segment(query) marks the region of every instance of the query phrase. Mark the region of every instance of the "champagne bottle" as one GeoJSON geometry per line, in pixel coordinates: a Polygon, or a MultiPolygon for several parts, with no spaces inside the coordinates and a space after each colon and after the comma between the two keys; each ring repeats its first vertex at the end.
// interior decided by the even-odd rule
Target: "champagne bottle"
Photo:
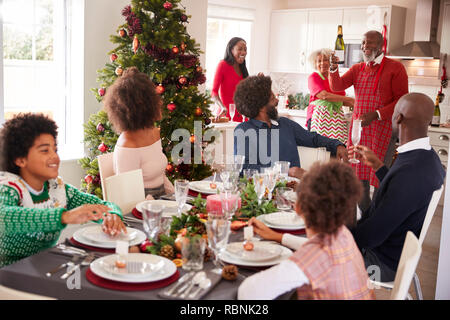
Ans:
{"type": "Polygon", "coordinates": [[[437,127],[439,127],[440,123],[440,114],[439,99],[439,95],[436,99],[435,108],[434,107],[434,112],[431,125],[437,127]]]}
{"type": "Polygon", "coordinates": [[[335,43],[335,56],[339,58],[339,60],[338,64],[344,64],[345,58],[345,47],[343,37],[342,25],[338,25],[338,32],[337,37],[335,43]]]}

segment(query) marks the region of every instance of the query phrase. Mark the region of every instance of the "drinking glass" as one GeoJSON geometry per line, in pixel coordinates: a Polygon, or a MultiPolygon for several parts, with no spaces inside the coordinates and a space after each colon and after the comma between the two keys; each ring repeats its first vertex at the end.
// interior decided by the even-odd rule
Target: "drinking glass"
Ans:
{"type": "Polygon", "coordinates": [[[231,120],[233,123],[233,119],[235,114],[236,108],[235,104],[230,104],[229,107],[229,111],[231,120]]]}
{"type": "Polygon", "coordinates": [[[204,254],[206,247],[206,240],[200,236],[196,236],[192,237],[183,237],[181,244],[181,252],[183,263],[182,268],[185,270],[194,270],[198,271],[203,269],[204,254]]]}
{"type": "Polygon", "coordinates": [[[209,246],[213,251],[215,256],[214,263],[216,267],[220,268],[219,257],[220,252],[226,247],[230,233],[231,222],[222,215],[215,215],[209,214],[206,224],[209,246]]]}
{"type": "Polygon", "coordinates": [[[270,202],[272,198],[272,194],[277,182],[278,175],[275,169],[276,168],[265,168],[265,176],[266,186],[269,192],[268,193],[268,199],[270,202]]]}
{"type": "MultiPolygon", "coordinates": [[[[352,133],[351,137],[353,146],[355,147],[359,144],[361,136],[361,129],[362,131],[361,124],[361,120],[356,119],[354,120],[353,121],[352,129],[352,133]]],[[[356,149],[354,149],[354,157],[348,161],[351,163],[356,164],[360,163],[361,162],[357,159],[356,158],[356,149]]]]}
{"type": "Polygon", "coordinates": [[[155,203],[146,203],[143,205],[142,212],[143,226],[146,233],[149,239],[154,239],[158,233],[161,229],[161,220],[164,207],[163,205],[155,203]]]}
{"type": "Polygon", "coordinates": [[[245,162],[245,156],[241,155],[234,155],[233,163],[234,171],[237,171],[239,175],[242,170],[245,162]]]}
{"type": "Polygon", "coordinates": [[[178,216],[181,216],[182,210],[185,205],[187,198],[189,187],[189,182],[188,180],[178,179],[180,180],[175,180],[175,196],[177,204],[178,214],[178,216]]]}
{"type": "Polygon", "coordinates": [[[287,180],[288,175],[290,167],[290,162],[288,161],[278,161],[274,163],[274,167],[277,172],[278,172],[281,179],[282,181],[287,180]]]}
{"type": "Polygon", "coordinates": [[[277,209],[284,211],[285,210],[290,210],[292,209],[291,198],[291,194],[294,192],[292,188],[286,187],[281,187],[276,189],[276,201],[277,209]]]}
{"type": "Polygon", "coordinates": [[[263,174],[257,173],[259,174],[255,174],[253,177],[254,188],[258,199],[258,205],[261,205],[262,201],[262,199],[264,196],[266,189],[266,187],[267,179],[265,174],[263,174]]]}
{"type": "Polygon", "coordinates": [[[238,191],[230,191],[224,190],[220,195],[221,202],[223,215],[229,220],[233,217],[238,208],[240,196],[240,192],[238,191]]]}
{"type": "Polygon", "coordinates": [[[244,177],[247,181],[251,179],[253,179],[253,177],[254,175],[259,173],[259,171],[255,169],[245,169],[243,172],[244,177]]]}

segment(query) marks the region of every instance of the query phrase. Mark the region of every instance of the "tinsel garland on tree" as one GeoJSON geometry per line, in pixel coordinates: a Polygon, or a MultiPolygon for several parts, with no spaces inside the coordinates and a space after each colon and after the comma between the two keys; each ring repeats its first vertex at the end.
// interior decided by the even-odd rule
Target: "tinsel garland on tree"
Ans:
{"type": "MultiPolygon", "coordinates": [[[[118,27],[116,35],[112,35],[109,40],[118,46],[109,53],[111,62],[98,72],[98,82],[101,86],[92,90],[100,103],[109,86],[129,67],[135,66],[142,72],[146,73],[155,84],[163,102],[163,119],[159,124],[163,150],[169,161],[165,174],[172,180],[180,178],[191,180],[200,180],[211,175],[211,167],[205,163],[203,152],[208,143],[194,137],[194,121],[200,121],[202,125],[202,136],[206,131],[205,125],[209,125],[211,114],[209,107],[211,101],[209,95],[200,93],[198,87],[206,81],[204,71],[200,64],[199,56],[201,52],[198,45],[185,30],[189,17],[183,8],[179,8],[181,0],[132,0],[131,4],[122,10],[126,23],[118,27]],[[182,162],[174,163],[171,156],[172,149],[178,143],[171,140],[172,132],[180,127],[190,131],[191,157],[191,164],[182,162]],[[202,163],[194,164],[194,146],[202,152],[202,163]]],[[[104,153],[113,152],[118,136],[113,130],[104,111],[92,115],[85,125],[85,142],[91,154],[79,162],[87,174],[81,186],[89,192],[101,197],[101,188],[98,172],[97,156],[104,153]]]]}

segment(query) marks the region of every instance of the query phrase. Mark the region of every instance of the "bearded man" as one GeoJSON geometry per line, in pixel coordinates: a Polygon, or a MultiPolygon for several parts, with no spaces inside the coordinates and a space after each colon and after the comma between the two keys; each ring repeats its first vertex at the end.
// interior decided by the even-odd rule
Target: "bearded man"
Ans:
{"type": "MultiPolygon", "coordinates": [[[[362,127],[361,138],[359,144],[365,146],[374,151],[378,158],[382,159],[387,167],[391,166],[397,139],[392,137],[392,126],[391,121],[395,106],[399,99],[408,92],[408,77],[404,66],[399,62],[385,57],[382,49],[383,45],[383,35],[377,31],[369,31],[364,35],[361,46],[364,62],[354,65],[344,74],[340,76],[337,63],[339,59],[333,56],[330,66],[329,83],[332,91],[343,91],[353,85],[355,94],[355,102],[353,112],[353,120],[360,118],[362,127]]],[[[379,181],[375,174],[374,170],[363,163],[353,165],[359,178],[362,182],[364,187],[364,196],[360,203],[361,211],[367,210],[370,204],[370,186],[374,186],[375,192],[379,185],[379,181]]],[[[352,145],[351,137],[352,127],[351,122],[349,130],[348,148],[352,145]]]]}
{"type": "Polygon", "coordinates": [[[302,146],[315,148],[324,147],[334,156],[345,161],[348,160],[347,148],[339,140],[327,138],[314,132],[309,132],[296,122],[284,117],[278,117],[277,107],[278,101],[272,90],[272,78],[262,75],[248,77],[239,83],[234,94],[234,101],[239,112],[251,120],[239,124],[234,131],[234,155],[245,155],[244,169],[254,169],[259,170],[265,167],[272,167],[276,161],[290,161],[289,175],[300,179],[305,171],[300,168],[301,162],[297,147],[302,146]]]}

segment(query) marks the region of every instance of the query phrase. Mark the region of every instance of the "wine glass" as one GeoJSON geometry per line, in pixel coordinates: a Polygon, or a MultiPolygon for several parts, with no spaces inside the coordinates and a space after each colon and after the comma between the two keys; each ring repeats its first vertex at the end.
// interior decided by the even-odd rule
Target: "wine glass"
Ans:
{"type": "Polygon", "coordinates": [[[210,247],[213,251],[215,256],[214,263],[216,267],[220,268],[219,257],[219,253],[226,247],[230,233],[230,229],[231,223],[227,218],[222,215],[217,215],[209,214],[208,219],[206,223],[206,227],[208,238],[208,242],[210,247]]]}
{"type": "Polygon", "coordinates": [[[276,185],[278,175],[274,168],[265,168],[265,176],[266,186],[269,192],[268,193],[268,200],[271,201],[273,191],[276,185]]]}
{"type": "Polygon", "coordinates": [[[235,104],[229,104],[229,110],[231,121],[232,123],[233,121],[233,119],[235,114],[236,108],[235,104]]]}
{"type": "Polygon", "coordinates": [[[288,175],[290,166],[290,162],[288,161],[278,161],[274,163],[274,167],[277,172],[279,173],[279,177],[280,177],[282,181],[284,181],[288,179],[288,175]]]}
{"type": "Polygon", "coordinates": [[[161,230],[161,220],[164,207],[163,205],[155,203],[144,203],[142,211],[142,215],[143,227],[149,239],[154,239],[159,231],[161,230]]]}
{"type": "MultiPolygon", "coordinates": [[[[362,131],[361,124],[361,120],[357,119],[353,120],[352,130],[352,133],[351,137],[353,146],[355,147],[359,144],[361,136],[361,129],[362,131]]],[[[361,162],[357,159],[356,158],[356,149],[354,149],[354,157],[348,161],[351,163],[356,164],[360,163],[361,162]]]]}
{"type": "Polygon", "coordinates": [[[175,180],[175,196],[177,204],[178,214],[178,216],[181,216],[182,210],[186,202],[189,188],[189,182],[188,180],[178,179],[180,180],[175,180]]]}
{"type": "Polygon", "coordinates": [[[223,216],[229,220],[233,217],[238,208],[240,196],[240,192],[236,189],[232,190],[224,190],[224,191],[220,193],[220,196],[222,207],[223,216]]]}
{"type": "Polygon", "coordinates": [[[254,174],[253,179],[254,187],[258,200],[258,205],[261,205],[263,196],[264,196],[266,189],[266,183],[267,181],[265,177],[267,175],[258,173],[259,174],[254,174]]]}

